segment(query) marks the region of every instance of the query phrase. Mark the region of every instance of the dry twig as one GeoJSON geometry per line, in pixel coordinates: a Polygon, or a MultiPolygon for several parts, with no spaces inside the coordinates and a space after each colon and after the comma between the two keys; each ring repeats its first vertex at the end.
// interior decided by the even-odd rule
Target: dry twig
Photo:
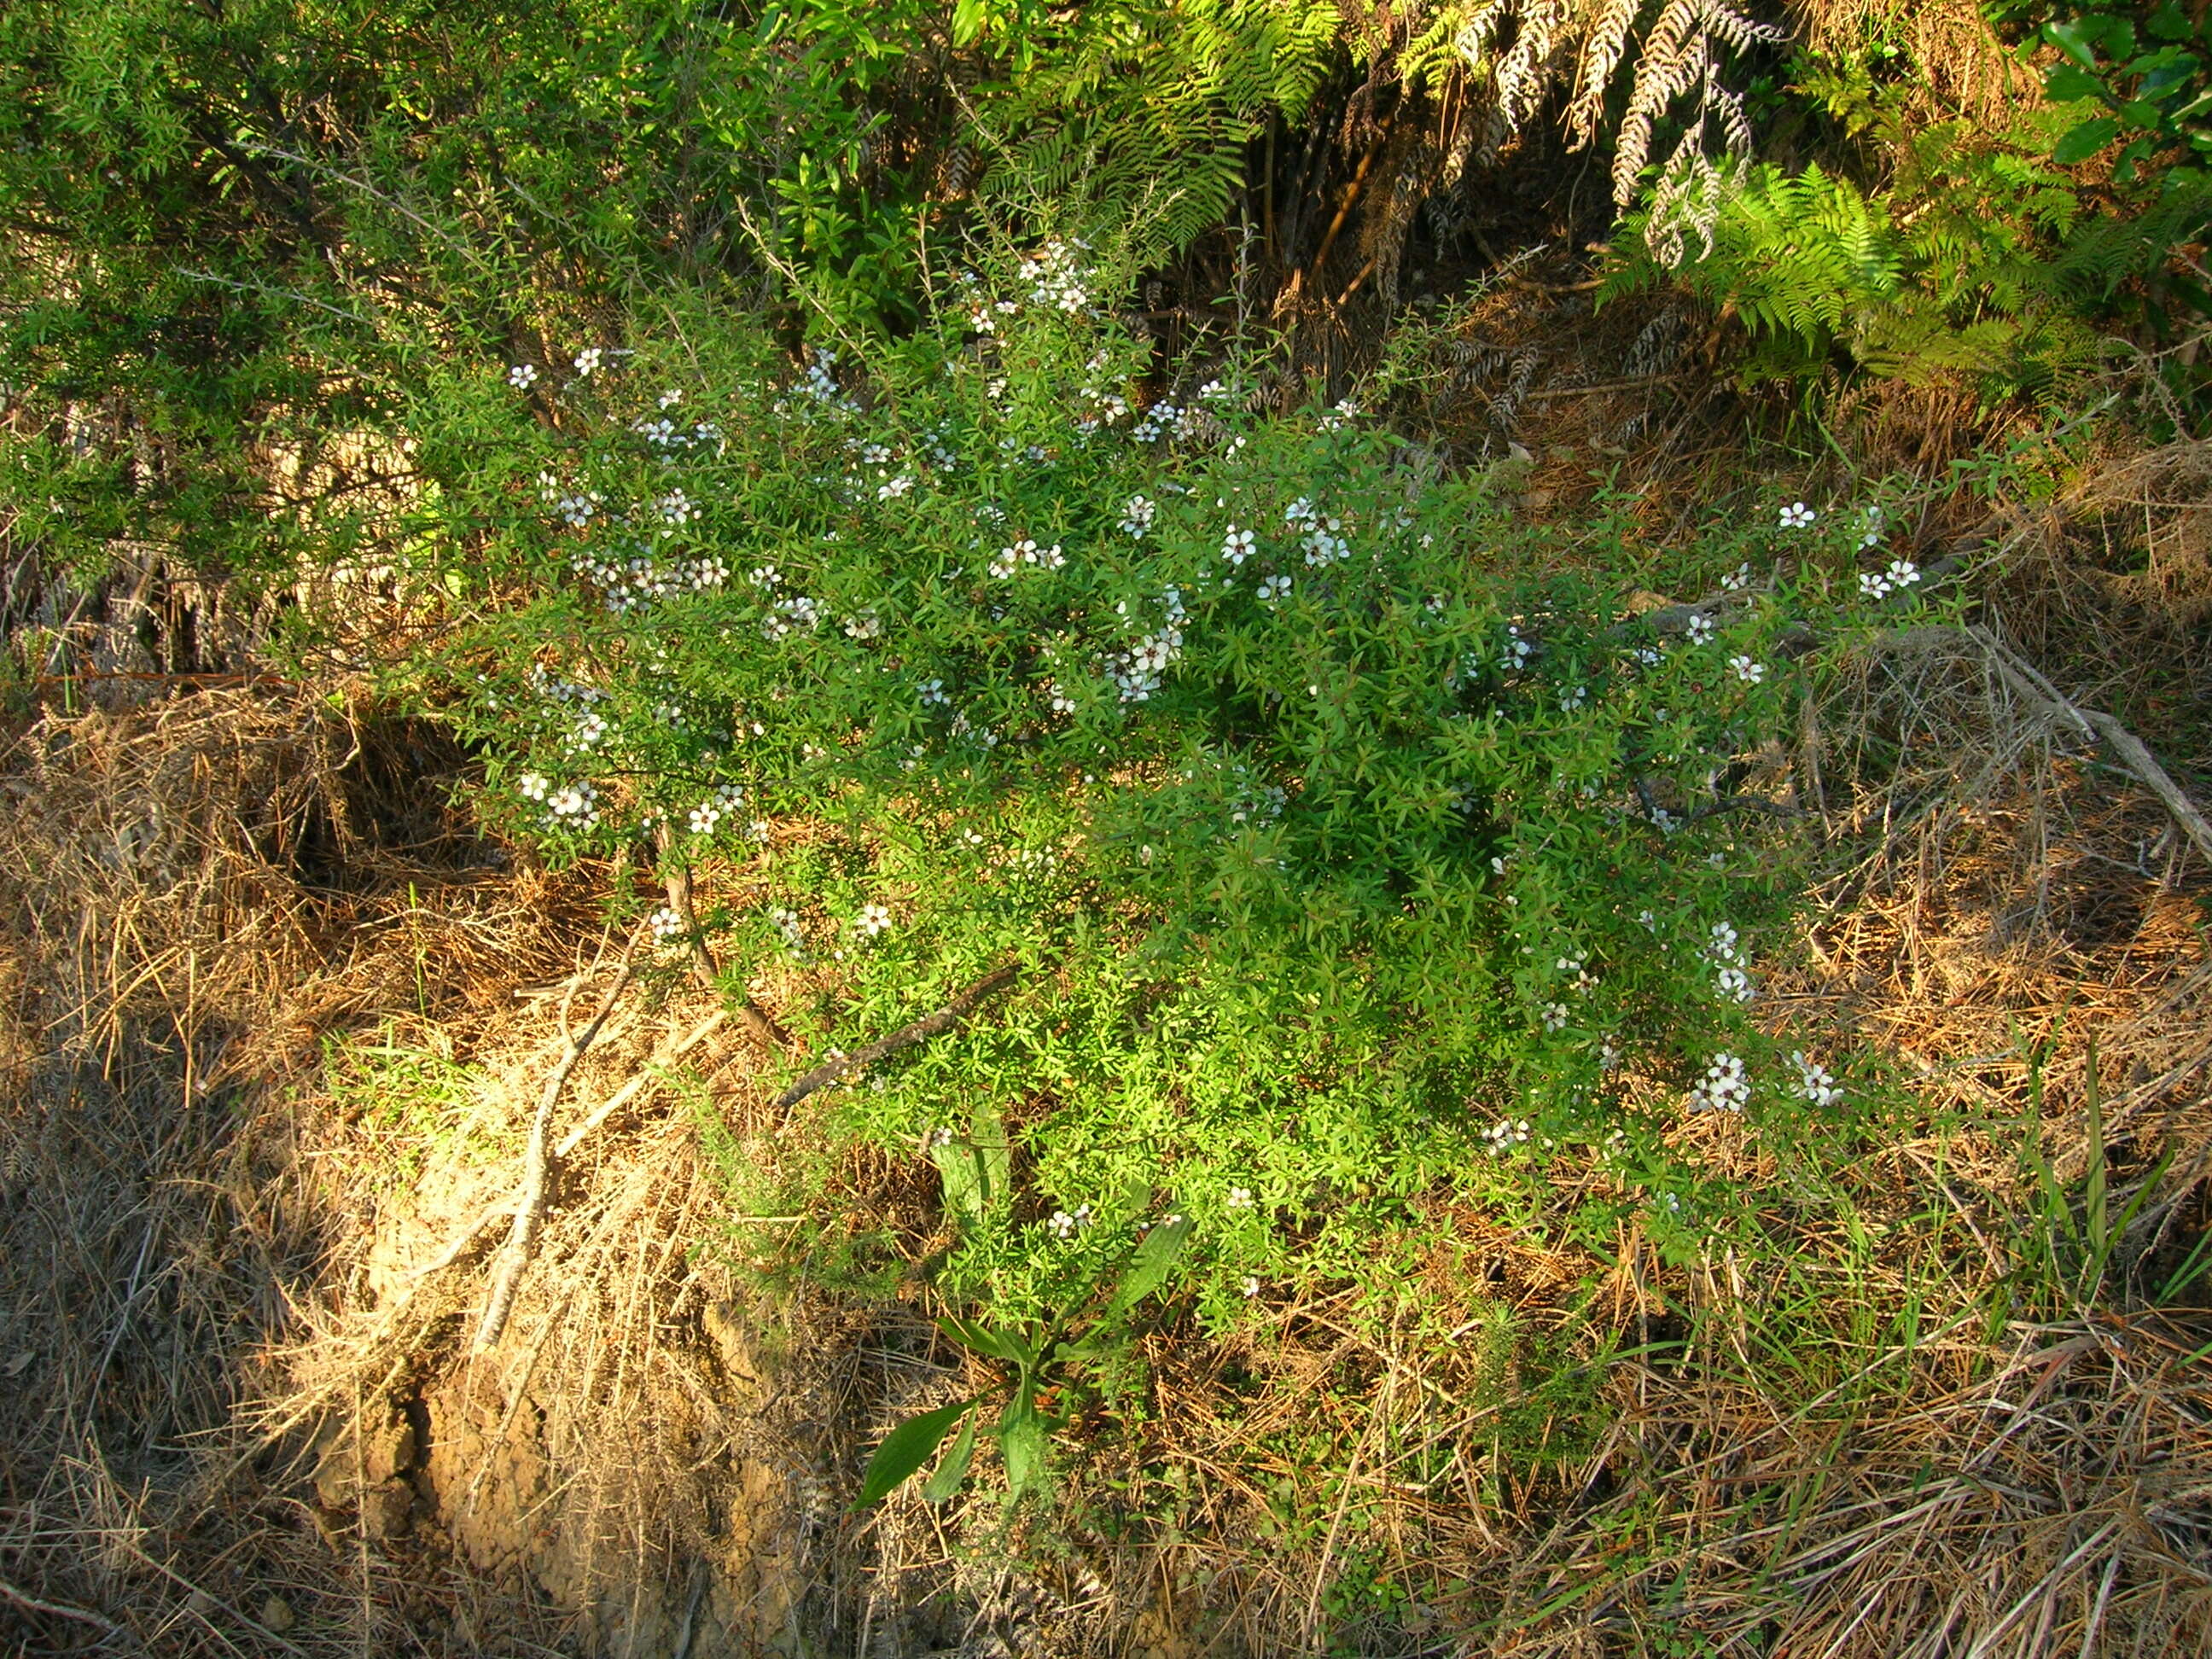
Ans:
{"type": "Polygon", "coordinates": [[[95,1626],[112,1636],[128,1636],[129,1632],[114,1622],[91,1610],[40,1598],[21,1589],[5,1579],[0,1579],[0,1598],[30,1611],[95,1626]]]}
{"type": "Polygon", "coordinates": [[[474,1340],[475,1351],[481,1353],[495,1346],[501,1335],[522,1276],[532,1257],[548,1189],[551,1156],[548,1143],[552,1114],[570,1075],[608,1018],[634,975],[636,953],[646,934],[641,929],[626,949],[616,979],[591,1021],[569,1043],[565,1056],[547,1079],[533,1120],[526,1155],[523,1184],[516,1205],[513,1228],[495,1267],[493,1291],[474,1340]]]}

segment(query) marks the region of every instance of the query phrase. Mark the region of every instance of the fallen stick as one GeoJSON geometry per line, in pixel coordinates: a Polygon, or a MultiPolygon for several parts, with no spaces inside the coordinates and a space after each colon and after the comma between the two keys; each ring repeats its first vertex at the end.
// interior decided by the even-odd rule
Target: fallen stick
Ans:
{"type": "Polygon", "coordinates": [[[2057,690],[2045,677],[1984,628],[1972,624],[1960,628],[1930,626],[1905,629],[1880,642],[1892,648],[1968,639],[1982,648],[2002,679],[2015,695],[2068,722],[2081,735],[2100,743],[2120,765],[2160,800],[2181,831],[2209,862],[2212,862],[2212,826],[2145,745],[2110,713],[2081,707],[2057,690]]]}
{"type": "MultiPolygon", "coordinates": [[[[567,1158],[613,1114],[631,1103],[659,1079],[648,1069],[630,1079],[564,1136],[552,1153],[556,1164],[567,1158]]],[[[408,1273],[410,1279],[423,1279],[454,1264],[468,1254],[501,1218],[512,1215],[512,1204],[504,1201],[490,1206],[455,1235],[438,1254],[408,1273]]],[[[665,1065],[680,1058],[725,1023],[727,1011],[717,1010],[647,1063],[651,1066],[665,1065]]]]}
{"type": "Polygon", "coordinates": [[[131,1633],[122,1626],[95,1612],[70,1604],[45,1600],[21,1589],[5,1579],[0,1579],[0,1598],[33,1612],[92,1626],[113,1637],[128,1637],[131,1633]]]}
{"type": "Polygon", "coordinates": [[[1988,648],[1997,668],[2016,691],[2041,702],[2073,721],[2080,730],[2101,740],[2123,766],[2158,798],[2181,830],[2209,861],[2212,861],[2212,826],[2169,775],[2145,744],[2109,713],[2081,707],[2059,693],[2044,677],[1981,628],[1967,629],[1988,648]]]}
{"type": "MultiPolygon", "coordinates": [[[[381,1314],[370,1346],[389,1342],[397,1355],[392,1373],[374,1392],[380,1395],[388,1389],[398,1370],[410,1362],[421,1333],[401,1335],[402,1322],[423,1281],[469,1257],[491,1237],[502,1219],[511,1219],[514,1212],[512,1200],[489,1206],[450,1239],[433,1258],[407,1272],[407,1286],[381,1314]]],[[[252,1446],[215,1478],[217,1486],[231,1479],[255,1456],[322,1407],[332,1389],[328,1384],[296,1398],[286,1415],[258,1433],[252,1446]]],[[[617,1110],[629,1103],[659,1079],[650,1070],[631,1079],[565,1136],[552,1153],[554,1163],[567,1158],[617,1110]]],[[[720,1010],[708,1017],[649,1063],[658,1066],[681,1057],[721,1025],[727,1015],[720,1010]]],[[[735,1220],[757,1220],[764,1218],[738,1217],[735,1220]]]]}
{"type": "MultiPolygon", "coordinates": [[[[643,1071],[629,1080],[565,1135],[555,1150],[556,1162],[565,1159],[611,1115],[635,1099],[659,1079],[650,1071],[643,1071]]],[[[717,1010],[685,1034],[664,1053],[654,1056],[647,1064],[653,1066],[665,1065],[683,1056],[724,1024],[726,1010],[717,1010]]]]}
{"type": "Polygon", "coordinates": [[[927,1040],[957,1026],[985,999],[1012,981],[1020,971],[1015,966],[999,969],[969,987],[945,1006],[849,1055],[836,1055],[798,1079],[774,1103],[778,1109],[787,1109],[857,1068],[863,1068],[900,1049],[927,1040]]]}
{"type": "MultiPolygon", "coordinates": [[[[686,946],[693,963],[695,978],[704,990],[720,991],[718,967],[697,924],[689,866],[673,853],[675,843],[672,828],[665,821],[657,827],[655,838],[666,900],[684,925],[686,946]]],[[[736,1012],[739,1019],[753,1035],[769,1047],[787,1048],[793,1045],[789,1035],[749,994],[740,992],[736,1012]]]]}
{"type": "Polygon", "coordinates": [[[526,1155],[523,1184],[516,1203],[513,1226],[495,1267],[492,1293],[474,1340],[474,1351],[481,1354],[495,1345],[502,1333],[522,1278],[533,1255],[546,1198],[551,1160],[548,1143],[553,1111],[571,1073],[606,1021],[634,975],[636,954],[647,933],[641,928],[625,951],[617,976],[588,1025],[570,1041],[565,1056],[547,1079],[533,1120],[526,1155]]]}

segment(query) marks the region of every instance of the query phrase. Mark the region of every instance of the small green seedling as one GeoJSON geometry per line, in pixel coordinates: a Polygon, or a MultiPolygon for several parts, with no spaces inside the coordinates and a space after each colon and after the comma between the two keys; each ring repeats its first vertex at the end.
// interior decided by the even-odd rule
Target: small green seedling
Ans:
{"type": "MultiPolygon", "coordinates": [[[[937,1321],[939,1329],[959,1345],[1009,1368],[1005,1401],[988,1431],[998,1442],[1011,1492],[1018,1498],[1042,1484],[1049,1436],[1068,1420],[1067,1410],[1049,1411],[1043,1397],[1065,1388],[1073,1370],[1106,1358],[1138,1304],[1163,1287],[1192,1232],[1190,1218],[1176,1215],[1149,1229],[1127,1256],[1112,1293],[1089,1321],[1080,1340],[1070,1338],[1067,1322],[1055,1318],[1000,1328],[950,1315],[937,1321]]],[[[934,1503],[951,1498],[968,1474],[984,1408],[1000,1395],[994,1390],[909,1419],[886,1436],[869,1463],[854,1507],[871,1506],[919,1472],[957,1426],[959,1435],[924,1487],[924,1496],[934,1503]]]]}

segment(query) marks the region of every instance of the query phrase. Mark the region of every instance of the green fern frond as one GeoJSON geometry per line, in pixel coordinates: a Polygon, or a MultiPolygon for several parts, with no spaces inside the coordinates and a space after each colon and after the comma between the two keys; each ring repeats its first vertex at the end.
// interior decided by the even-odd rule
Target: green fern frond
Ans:
{"type": "Polygon", "coordinates": [[[1243,181],[1244,145],[1272,116],[1294,119],[1303,112],[1328,71],[1344,24],[1337,6],[1321,0],[1185,0],[1174,7],[1109,0],[1072,9],[1030,38],[1021,74],[976,100],[975,118],[996,160],[981,181],[984,191],[1000,199],[1063,201],[1080,198],[1094,210],[1143,219],[1139,240],[1152,255],[1168,254],[1218,222],[1243,181]]]}

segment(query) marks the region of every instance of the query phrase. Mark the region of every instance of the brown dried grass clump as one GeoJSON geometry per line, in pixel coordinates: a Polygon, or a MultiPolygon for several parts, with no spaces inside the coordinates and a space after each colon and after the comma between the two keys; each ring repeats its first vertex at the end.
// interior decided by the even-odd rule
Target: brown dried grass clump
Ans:
{"type": "MultiPolygon", "coordinates": [[[[884,1411],[939,1379],[915,1311],[816,1290],[769,1306],[746,1258],[799,1214],[731,1214],[732,1191],[804,1182],[812,1140],[757,1086],[757,1052],[674,959],[641,974],[575,1066],[554,1127],[564,1146],[538,1247],[501,1341],[468,1351],[487,1293],[486,1255],[514,1201],[530,1108],[620,954],[603,915],[619,868],[547,874],[476,838],[445,801],[462,758],[430,732],[332,696],[263,684],[28,722],[0,755],[11,811],[0,831],[9,1092],[0,1118],[0,1627],[36,1650],[534,1652],[551,1643],[662,1653],[866,1639],[887,1616],[915,1632],[938,1627],[920,1606],[890,1607],[837,1510],[884,1411]]],[[[856,1222],[910,1235],[935,1223],[908,1170],[863,1157],[837,1184],[879,1197],[856,1222]]]]}
{"type": "Polygon", "coordinates": [[[489,969],[543,960],[575,895],[539,878],[504,876],[444,808],[442,782],[459,758],[428,732],[296,691],[239,689],[173,696],[139,708],[38,715],[10,734],[0,753],[0,941],[8,1092],[0,1112],[0,1613],[37,1652],[78,1643],[178,1653],[360,1649],[331,1607],[400,1621],[428,1595],[468,1603],[482,1587],[410,1585],[382,1562],[350,1562],[300,1543],[311,1532],[295,1496],[259,1465],[210,1484],[244,1405],[286,1383],[265,1357],[320,1297],[330,1266],[356,1247],[350,1172],[309,1089],[321,1037],[377,1010],[468,1023],[489,969]]]}

